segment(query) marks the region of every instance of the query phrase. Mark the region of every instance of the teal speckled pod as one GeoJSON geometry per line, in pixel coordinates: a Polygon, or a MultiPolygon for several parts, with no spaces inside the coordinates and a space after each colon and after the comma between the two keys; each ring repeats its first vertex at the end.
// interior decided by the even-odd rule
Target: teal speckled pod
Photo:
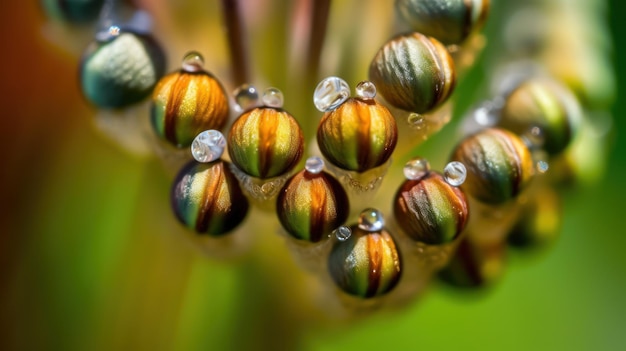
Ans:
{"type": "Polygon", "coordinates": [[[400,254],[392,237],[386,230],[375,232],[367,232],[354,225],[352,229],[352,234],[348,240],[336,242],[329,257],[328,266],[331,277],[338,287],[349,294],[363,298],[369,298],[384,295],[393,289],[399,281],[401,274],[401,259],[400,254]]]}
{"type": "Polygon", "coordinates": [[[105,1],[103,0],[41,0],[41,4],[47,15],[55,19],[66,21],[70,23],[86,23],[94,21],[97,19],[105,1]]]}
{"type": "Polygon", "coordinates": [[[276,212],[283,227],[294,238],[311,242],[317,242],[328,237],[331,232],[346,221],[349,211],[349,204],[347,194],[338,181],[325,171],[316,174],[303,170],[289,179],[279,194],[277,200],[276,212]]]}
{"type": "Polygon", "coordinates": [[[214,236],[219,236],[227,233],[242,223],[248,212],[249,204],[241,189],[237,180],[229,168],[228,163],[220,160],[210,163],[200,163],[193,161],[181,169],[173,184],[171,192],[171,204],[174,212],[179,221],[187,227],[199,233],[204,233],[214,236]]]}
{"type": "Polygon", "coordinates": [[[301,129],[293,117],[286,110],[267,107],[258,107],[244,113],[235,121],[228,136],[228,150],[233,163],[244,172],[251,176],[263,179],[279,176],[291,170],[299,161],[303,153],[304,141],[301,129]]]}
{"type": "Polygon", "coordinates": [[[453,241],[460,234],[467,224],[469,209],[464,193],[460,188],[449,185],[440,174],[431,171],[427,176],[416,180],[407,180],[400,187],[395,195],[394,206],[394,215],[397,222],[407,235],[417,241],[433,245],[443,244],[453,241]]]}
{"type": "Polygon", "coordinates": [[[167,75],[160,80],[154,90],[152,97],[151,119],[153,128],[158,136],[179,147],[185,147],[190,145],[198,134],[206,130],[221,130],[226,124],[229,113],[229,103],[225,90],[217,79],[206,71],[188,72],[181,70],[167,75]]]}
{"type": "Polygon", "coordinates": [[[521,136],[528,133],[534,127],[538,127],[542,132],[543,144],[541,148],[552,155],[558,154],[568,146],[573,138],[578,127],[579,121],[577,101],[573,95],[555,82],[545,79],[536,78],[524,82],[507,96],[501,115],[498,126],[512,131],[521,136]]]}
{"type": "Polygon", "coordinates": [[[325,113],[320,122],[317,133],[317,140],[321,153],[333,164],[345,170],[362,172],[384,164],[391,156],[397,142],[397,126],[395,120],[387,108],[373,100],[363,100],[356,98],[351,98],[332,111],[325,113]]]}
{"type": "Polygon", "coordinates": [[[123,30],[120,34],[105,42],[93,42],[84,53],[80,67],[80,80],[84,96],[95,105],[102,108],[121,108],[137,103],[150,95],[156,83],[165,71],[165,55],[158,43],[150,35],[137,34],[123,30]]]}
{"type": "Polygon", "coordinates": [[[465,138],[456,148],[450,160],[462,162],[467,170],[467,178],[461,187],[471,196],[482,202],[490,204],[501,204],[515,197],[528,185],[534,174],[534,164],[529,150],[518,136],[506,130],[495,128],[490,128],[465,138]]]}
{"type": "Polygon", "coordinates": [[[438,277],[445,283],[453,287],[473,289],[487,287],[495,282],[503,274],[505,267],[505,244],[502,242],[486,245],[473,242],[471,237],[465,237],[460,243],[457,250],[446,267],[439,272],[438,277]]]}
{"type": "Polygon", "coordinates": [[[490,4],[490,0],[395,0],[396,9],[401,18],[415,31],[435,38],[445,44],[460,44],[473,32],[481,28],[485,23],[489,10],[490,4]]]}
{"type": "Polygon", "coordinates": [[[416,32],[395,37],[384,45],[375,56],[371,63],[369,70],[369,78],[375,85],[379,94],[393,106],[408,111],[422,114],[433,110],[447,100],[454,90],[456,79],[456,75],[453,60],[445,47],[439,41],[416,32]]]}

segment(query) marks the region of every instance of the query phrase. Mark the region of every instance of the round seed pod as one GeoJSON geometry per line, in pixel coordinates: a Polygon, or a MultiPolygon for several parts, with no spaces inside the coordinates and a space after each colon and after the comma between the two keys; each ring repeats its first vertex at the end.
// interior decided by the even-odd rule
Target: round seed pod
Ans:
{"type": "Polygon", "coordinates": [[[226,162],[220,160],[210,163],[200,163],[193,161],[181,169],[173,184],[171,192],[171,205],[176,216],[183,225],[199,233],[205,233],[212,236],[219,236],[227,233],[242,223],[248,212],[249,204],[241,189],[237,180],[226,162]]]}
{"type": "Polygon", "coordinates": [[[472,241],[470,237],[466,237],[461,242],[457,250],[451,260],[446,267],[439,272],[438,276],[440,280],[449,285],[460,288],[477,288],[486,287],[494,283],[497,279],[501,277],[505,268],[505,247],[504,243],[500,243],[489,245],[479,245],[472,241]]]}
{"type": "Polygon", "coordinates": [[[578,126],[579,119],[577,102],[573,96],[566,88],[546,79],[531,79],[519,85],[506,99],[501,115],[498,126],[512,131],[519,135],[525,135],[533,128],[538,128],[542,134],[542,138],[540,147],[552,155],[558,154],[568,146],[573,138],[578,126]]]}
{"type": "Polygon", "coordinates": [[[323,115],[317,130],[317,140],[321,152],[330,162],[339,167],[346,170],[361,172],[374,168],[383,164],[390,158],[397,142],[397,126],[393,117],[387,108],[374,100],[364,100],[356,98],[350,98],[336,109],[323,115]]]}
{"type": "Polygon", "coordinates": [[[334,246],[329,256],[328,267],[330,275],[339,288],[349,294],[363,298],[369,298],[384,295],[393,289],[399,281],[401,274],[401,261],[400,254],[392,237],[385,229],[375,232],[367,232],[355,225],[351,227],[352,235],[345,241],[337,241],[334,246]]]}
{"type": "Polygon", "coordinates": [[[413,30],[435,38],[445,44],[460,44],[473,32],[481,28],[486,21],[490,5],[490,0],[397,0],[395,3],[397,12],[402,19],[413,30]]]}
{"type": "Polygon", "coordinates": [[[258,107],[244,113],[236,120],[231,128],[228,138],[228,150],[233,163],[244,172],[251,176],[263,179],[274,177],[285,173],[292,169],[299,161],[303,153],[304,141],[302,132],[297,122],[289,113],[282,109],[267,107],[258,107]]]}
{"type": "Polygon", "coordinates": [[[562,223],[562,216],[560,199],[556,191],[547,186],[538,193],[539,196],[534,196],[529,203],[525,205],[517,222],[513,227],[507,238],[508,244],[513,247],[526,250],[538,250],[549,246],[555,242],[559,235],[562,223]]]}
{"type": "Polygon", "coordinates": [[[534,174],[534,166],[530,151],[518,136],[506,130],[491,127],[466,138],[458,145],[452,155],[451,160],[463,163],[467,170],[467,175],[462,187],[467,193],[483,203],[492,204],[501,204],[515,197],[528,185],[534,174]]]}
{"type": "Polygon", "coordinates": [[[316,174],[303,170],[288,180],[278,196],[276,211],[283,228],[294,238],[311,242],[318,242],[323,239],[346,220],[349,213],[349,205],[347,194],[338,181],[325,171],[316,174]]]}
{"type": "Polygon", "coordinates": [[[469,209],[464,193],[460,188],[449,185],[439,173],[431,172],[419,180],[407,180],[399,187],[394,200],[394,216],[399,226],[412,238],[417,241],[432,245],[444,244],[453,241],[460,234],[467,224],[469,209]]]}
{"type": "Polygon", "coordinates": [[[164,76],[157,84],[152,95],[151,119],[153,128],[158,136],[179,147],[189,146],[197,135],[206,130],[221,130],[226,124],[229,113],[229,103],[225,90],[217,79],[207,71],[191,72],[181,70],[164,76]]]}
{"type": "Polygon", "coordinates": [[[422,114],[435,109],[448,99],[455,87],[456,75],[453,60],[445,47],[437,40],[416,32],[398,36],[386,43],[377,53],[371,63],[369,71],[369,77],[376,87],[378,94],[383,96],[391,105],[404,110],[422,114]]]}
{"type": "Polygon", "coordinates": [[[88,23],[96,20],[104,3],[104,0],[41,0],[40,2],[47,15],[53,18],[75,24],[88,23]]]}
{"type": "Polygon", "coordinates": [[[136,103],[149,96],[158,80],[165,73],[165,56],[163,51],[156,41],[149,35],[135,33],[127,31],[123,31],[118,34],[117,33],[107,41],[96,41],[90,44],[83,55],[80,67],[80,79],[83,95],[92,103],[101,108],[122,108],[136,103]]]}

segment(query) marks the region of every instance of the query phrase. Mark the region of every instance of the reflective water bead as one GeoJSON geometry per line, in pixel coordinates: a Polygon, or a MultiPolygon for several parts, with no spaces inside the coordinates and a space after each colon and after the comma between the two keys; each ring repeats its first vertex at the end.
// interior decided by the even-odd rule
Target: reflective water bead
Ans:
{"type": "Polygon", "coordinates": [[[204,233],[214,236],[226,234],[242,223],[246,216],[249,208],[249,204],[241,189],[237,180],[230,170],[227,163],[223,161],[219,161],[208,163],[199,163],[191,160],[178,174],[173,184],[171,192],[171,203],[175,214],[179,221],[187,227],[199,233],[204,233]]]}
{"type": "Polygon", "coordinates": [[[417,113],[410,113],[407,118],[407,120],[408,124],[414,128],[419,129],[421,129],[425,124],[425,116],[417,113]]]}
{"type": "Polygon", "coordinates": [[[380,231],[384,228],[385,222],[383,216],[381,212],[375,209],[371,208],[367,208],[360,213],[358,220],[358,224],[359,228],[365,231],[372,232],[380,231]]]}
{"type": "Polygon", "coordinates": [[[453,186],[458,187],[464,183],[467,175],[467,171],[465,166],[462,162],[454,161],[447,164],[444,169],[444,177],[447,183],[453,186]]]}
{"type": "Polygon", "coordinates": [[[187,72],[190,73],[203,71],[204,65],[204,58],[199,52],[195,51],[191,51],[184,55],[182,63],[182,69],[187,72]]]}
{"type": "Polygon", "coordinates": [[[151,118],[153,129],[158,136],[177,147],[188,147],[197,135],[206,130],[221,130],[226,124],[229,114],[229,103],[226,92],[220,82],[211,74],[203,70],[195,72],[188,72],[184,70],[178,70],[163,77],[158,83],[154,90],[152,98],[151,118]]]}
{"type": "Polygon", "coordinates": [[[368,81],[361,81],[361,82],[357,84],[356,89],[355,88],[357,97],[367,100],[376,98],[376,88],[374,84],[372,82],[368,81]]]}
{"type": "Polygon", "coordinates": [[[305,163],[305,167],[306,171],[313,174],[317,174],[321,172],[323,170],[324,166],[324,162],[321,157],[313,156],[307,159],[305,163]]]}
{"type": "Polygon", "coordinates": [[[371,298],[386,294],[396,286],[401,276],[401,256],[396,244],[390,234],[385,230],[374,232],[364,231],[357,226],[351,226],[352,233],[346,241],[336,240],[328,259],[328,268],[330,276],[338,287],[345,292],[351,295],[363,298],[371,298]]]}
{"type": "Polygon", "coordinates": [[[70,0],[42,0],[40,2],[47,15],[55,19],[66,21],[70,23],[75,23],[79,24],[91,22],[97,20],[104,3],[104,0],[84,0],[80,1],[70,0]]]}
{"type": "Polygon", "coordinates": [[[204,163],[214,161],[220,158],[222,155],[226,146],[226,141],[222,133],[216,130],[209,130],[201,133],[193,140],[191,147],[191,151],[193,156],[196,161],[204,163]]]}
{"type": "Polygon", "coordinates": [[[349,239],[352,234],[352,230],[347,226],[342,225],[333,231],[334,236],[340,241],[345,241],[349,239]]]}
{"type": "Polygon", "coordinates": [[[119,36],[121,32],[121,28],[116,25],[112,25],[107,28],[104,28],[95,33],[95,38],[96,40],[103,43],[112,40],[118,36],[119,36]]]}
{"type": "Polygon", "coordinates": [[[149,96],[158,80],[165,73],[165,55],[159,44],[149,35],[132,33],[128,31],[124,31],[111,40],[106,42],[95,41],[88,46],[83,55],[80,66],[80,81],[83,94],[93,104],[102,108],[122,108],[136,103],[149,96]]]}
{"type": "Polygon", "coordinates": [[[317,109],[322,112],[328,112],[335,109],[347,100],[350,96],[350,88],[346,81],[340,78],[332,76],[334,77],[328,77],[322,80],[317,86],[314,92],[313,102],[317,109]]]}
{"type": "Polygon", "coordinates": [[[275,177],[283,174],[295,167],[302,157],[304,146],[304,138],[301,130],[295,119],[287,112],[281,109],[265,107],[257,107],[242,114],[233,124],[229,133],[227,146],[233,163],[241,170],[251,176],[263,179],[275,177]]]}
{"type": "Polygon", "coordinates": [[[469,35],[483,26],[486,20],[489,10],[490,4],[490,0],[397,0],[395,3],[398,14],[412,30],[435,38],[446,44],[461,44],[469,35]]]}
{"type": "Polygon", "coordinates": [[[329,234],[346,220],[349,213],[349,204],[347,194],[336,179],[326,172],[312,173],[305,170],[296,174],[289,179],[278,195],[276,205],[276,212],[283,228],[294,238],[311,242],[316,242],[328,238],[329,234]]]}
{"type": "Polygon", "coordinates": [[[432,245],[438,245],[453,241],[465,228],[469,215],[468,203],[462,189],[450,185],[438,172],[431,172],[417,180],[407,180],[399,188],[394,197],[393,210],[396,221],[406,234],[417,241],[432,245]]]}
{"type": "Polygon", "coordinates": [[[541,160],[536,163],[536,165],[537,171],[543,174],[547,172],[549,168],[549,164],[547,161],[541,160]]]}
{"type": "Polygon", "coordinates": [[[236,88],[233,94],[235,97],[235,101],[242,111],[245,111],[258,106],[259,100],[259,95],[257,89],[253,86],[249,84],[244,84],[236,88]]]}
{"type": "Polygon", "coordinates": [[[455,87],[456,75],[453,60],[445,46],[436,40],[416,32],[397,36],[386,43],[377,53],[371,63],[369,70],[370,81],[374,83],[379,94],[392,105],[403,110],[423,114],[435,109],[448,99],[455,87]]]}
{"type": "Polygon", "coordinates": [[[282,108],[284,103],[284,99],[283,94],[279,89],[271,87],[271,88],[266,89],[262,97],[262,101],[265,106],[275,108],[282,108]]]}
{"type": "Polygon", "coordinates": [[[407,179],[412,180],[416,180],[428,175],[430,169],[430,165],[427,159],[419,157],[417,157],[408,161],[405,165],[403,169],[404,174],[407,179]]]}
{"type": "Polygon", "coordinates": [[[530,182],[534,173],[534,163],[530,152],[518,136],[506,130],[495,128],[489,128],[467,137],[461,141],[454,151],[451,160],[461,162],[467,169],[467,178],[463,185],[464,191],[481,202],[492,204],[499,204],[507,201],[517,196],[530,182]]]}
{"type": "Polygon", "coordinates": [[[374,100],[365,100],[350,98],[336,109],[324,114],[318,127],[317,134],[317,139],[320,150],[326,159],[333,164],[345,170],[363,172],[381,165],[388,161],[397,143],[397,128],[395,120],[388,109],[374,100]]]}

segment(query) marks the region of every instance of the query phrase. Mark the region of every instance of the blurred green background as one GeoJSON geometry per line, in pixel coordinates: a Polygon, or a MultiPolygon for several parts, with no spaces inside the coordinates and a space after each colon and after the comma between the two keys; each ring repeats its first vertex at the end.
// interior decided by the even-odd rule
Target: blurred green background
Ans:
{"type": "MultiPolygon", "coordinates": [[[[626,78],[625,21],[626,2],[609,0],[606,15],[613,43],[612,60],[618,83],[617,101],[612,107],[615,128],[609,139],[612,149],[605,177],[595,185],[564,191],[564,226],[558,243],[549,251],[531,259],[512,255],[505,277],[493,288],[479,293],[462,293],[435,285],[420,299],[401,312],[385,313],[347,324],[318,325],[309,307],[298,307],[299,280],[289,277],[298,269],[284,267],[285,261],[268,259],[275,254],[286,256],[283,247],[272,247],[269,252],[258,251],[270,245],[257,245],[253,254],[233,260],[209,258],[184,238],[169,212],[167,199],[170,177],[158,161],[131,156],[97,133],[93,127],[94,110],[83,101],[77,88],[77,58],[46,40],[46,21],[35,2],[0,2],[0,39],[4,49],[0,64],[2,151],[0,233],[0,350],[115,350],[119,349],[186,350],[300,349],[307,350],[444,349],[516,350],[613,350],[626,348],[626,269],[624,216],[621,206],[626,195],[626,141],[623,136],[626,101],[621,96],[626,78]]],[[[487,33],[497,33],[498,27],[490,22],[487,33]]],[[[461,85],[468,95],[473,87],[461,85]]],[[[480,79],[480,71],[471,76],[480,79]]]]}

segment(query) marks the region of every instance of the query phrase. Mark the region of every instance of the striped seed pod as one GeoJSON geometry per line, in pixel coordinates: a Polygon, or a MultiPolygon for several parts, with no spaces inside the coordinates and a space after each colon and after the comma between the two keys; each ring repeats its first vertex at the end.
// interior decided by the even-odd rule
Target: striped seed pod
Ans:
{"type": "Polygon", "coordinates": [[[345,222],[349,213],[349,205],[347,194],[338,181],[329,174],[323,171],[316,174],[303,170],[288,180],[278,196],[276,211],[283,228],[294,238],[311,242],[318,242],[326,238],[336,228],[345,222]]]}
{"type": "Polygon", "coordinates": [[[128,31],[123,31],[114,35],[107,41],[96,41],[90,44],[83,55],[80,66],[80,79],[83,95],[92,103],[101,108],[123,108],[139,102],[149,96],[157,82],[165,72],[165,55],[159,44],[149,35],[135,33],[128,31]]]}
{"type": "Polygon", "coordinates": [[[153,128],[157,135],[178,147],[188,147],[199,133],[206,130],[221,130],[226,124],[229,113],[229,103],[225,90],[217,79],[207,71],[190,72],[181,70],[167,75],[160,80],[154,90],[152,97],[151,119],[153,128]]]}
{"type": "Polygon", "coordinates": [[[379,94],[393,106],[408,111],[422,114],[433,110],[445,102],[454,90],[456,79],[456,75],[453,60],[444,45],[435,39],[428,37],[416,32],[395,37],[385,44],[377,53],[371,63],[369,70],[369,77],[376,87],[379,94]]]}
{"type": "Polygon", "coordinates": [[[334,246],[329,256],[328,267],[331,277],[340,289],[351,295],[363,298],[369,298],[384,295],[393,289],[399,281],[401,274],[401,258],[397,247],[391,235],[384,229],[374,232],[367,232],[355,224],[352,228],[352,235],[345,241],[337,241],[334,246]]]}
{"type": "Polygon", "coordinates": [[[512,131],[521,136],[528,133],[533,128],[539,128],[542,135],[540,147],[552,155],[558,154],[568,146],[573,138],[578,126],[579,119],[577,102],[572,93],[568,92],[565,87],[559,85],[555,82],[541,78],[535,78],[524,82],[509,94],[504,104],[498,126],[512,131]]]}
{"type": "Polygon", "coordinates": [[[304,145],[304,140],[302,132],[297,122],[289,113],[282,109],[269,107],[258,107],[244,113],[236,120],[231,128],[228,138],[228,150],[233,163],[244,172],[251,176],[263,179],[279,176],[291,170],[299,161],[303,153],[304,145]]]}
{"type": "Polygon", "coordinates": [[[171,192],[171,205],[176,216],[183,225],[200,233],[204,233],[214,236],[219,236],[227,233],[242,223],[248,212],[249,204],[241,189],[237,180],[229,168],[226,162],[219,160],[211,163],[200,163],[193,161],[181,169],[173,184],[171,192]]]}
{"type": "Polygon", "coordinates": [[[439,272],[438,276],[440,280],[449,285],[460,288],[480,288],[489,286],[502,276],[505,268],[505,244],[500,242],[487,245],[475,243],[471,240],[471,236],[467,236],[461,241],[457,250],[451,260],[446,267],[439,272]]]}
{"type": "Polygon", "coordinates": [[[460,44],[472,33],[482,28],[487,18],[490,6],[490,0],[396,0],[395,4],[397,12],[404,22],[413,30],[435,38],[443,43],[447,45],[456,44],[460,44]]]}
{"type": "Polygon", "coordinates": [[[339,167],[346,170],[361,172],[374,168],[383,164],[390,158],[397,142],[397,126],[393,117],[387,108],[373,100],[365,100],[357,98],[350,98],[334,110],[324,114],[318,127],[317,140],[321,152],[330,162],[339,167]]]}
{"type": "Polygon", "coordinates": [[[489,128],[467,137],[458,144],[450,160],[461,162],[467,168],[467,176],[462,188],[470,195],[483,203],[492,204],[501,204],[515,197],[528,185],[534,174],[534,166],[530,151],[518,136],[506,130],[495,128],[489,128]]]}
{"type": "Polygon", "coordinates": [[[394,200],[394,215],[397,222],[407,235],[417,241],[433,245],[443,244],[453,241],[460,234],[467,224],[469,209],[464,193],[460,188],[449,185],[439,173],[430,172],[425,177],[415,180],[407,180],[399,187],[394,200]]]}

